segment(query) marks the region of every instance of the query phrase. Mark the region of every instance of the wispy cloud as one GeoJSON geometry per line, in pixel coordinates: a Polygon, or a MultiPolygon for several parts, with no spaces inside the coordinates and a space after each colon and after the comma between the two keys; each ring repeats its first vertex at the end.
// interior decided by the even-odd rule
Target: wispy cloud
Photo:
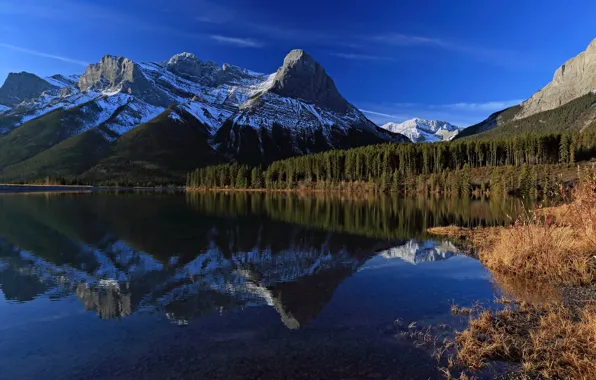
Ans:
{"type": "Polygon", "coordinates": [[[432,45],[444,47],[449,44],[440,39],[436,38],[431,38],[427,37],[410,35],[400,34],[383,34],[381,35],[372,36],[371,40],[381,43],[399,46],[429,45],[432,45]]]}
{"type": "Polygon", "coordinates": [[[403,119],[407,118],[407,116],[403,115],[390,114],[386,113],[369,110],[364,109],[360,109],[361,112],[372,115],[379,116],[396,120],[403,119]]]}
{"type": "Polygon", "coordinates": [[[517,52],[501,49],[497,49],[460,42],[447,40],[442,38],[431,37],[401,34],[381,34],[372,36],[364,37],[362,39],[369,42],[397,47],[406,47],[419,46],[440,49],[460,54],[485,62],[507,67],[513,67],[528,66],[528,61],[525,56],[517,52]]]}
{"type": "Polygon", "coordinates": [[[435,108],[472,111],[490,112],[494,112],[499,111],[512,106],[520,104],[524,99],[514,99],[512,100],[496,101],[492,101],[480,103],[467,103],[465,102],[449,104],[441,105],[432,105],[428,108],[435,108]]]}
{"type": "Polygon", "coordinates": [[[349,60],[370,61],[394,61],[395,59],[391,57],[380,56],[363,54],[347,53],[330,53],[330,55],[340,58],[349,59],[349,60]]]}
{"type": "Polygon", "coordinates": [[[65,62],[79,65],[83,66],[87,66],[88,64],[87,62],[71,58],[39,51],[25,48],[9,44],[4,43],[0,43],[0,47],[23,53],[40,57],[49,58],[65,62]]]}
{"type": "MultiPolygon", "coordinates": [[[[103,26],[107,25],[124,27],[128,30],[135,31],[142,31],[154,33],[161,33],[179,37],[196,38],[208,38],[205,34],[198,34],[181,29],[178,25],[168,24],[153,19],[143,18],[119,8],[109,7],[99,3],[73,0],[54,0],[45,3],[35,0],[19,0],[19,2],[7,2],[0,0],[0,16],[19,18],[24,25],[41,20],[48,22],[64,22],[83,25],[103,26]]],[[[160,14],[164,9],[159,9],[160,14]]]]}
{"type": "Polygon", "coordinates": [[[244,38],[230,37],[218,35],[211,35],[210,38],[220,43],[238,46],[241,47],[259,48],[263,46],[263,43],[260,42],[253,39],[248,38],[244,38]]]}

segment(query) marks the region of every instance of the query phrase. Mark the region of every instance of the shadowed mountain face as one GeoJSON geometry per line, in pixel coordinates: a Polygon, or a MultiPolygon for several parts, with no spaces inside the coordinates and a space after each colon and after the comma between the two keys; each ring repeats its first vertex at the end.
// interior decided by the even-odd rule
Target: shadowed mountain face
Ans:
{"type": "MultiPolygon", "coordinates": [[[[305,198],[282,194],[230,194],[129,193],[119,194],[98,193],[94,194],[46,194],[1,196],[0,201],[0,288],[7,300],[27,302],[42,296],[58,298],[74,294],[86,309],[95,312],[102,318],[120,318],[142,311],[164,315],[174,323],[183,325],[200,316],[252,306],[268,306],[274,309],[288,328],[297,329],[312,321],[330,301],[338,287],[374,256],[415,264],[447,259],[457,254],[457,249],[448,243],[436,243],[405,239],[424,226],[417,221],[439,220],[460,209],[457,204],[430,207],[403,200],[386,199],[379,210],[379,200],[369,203],[365,200],[349,201],[331,197],[305,198]],[[410,220],[415,225],[401,224],[398,219],[410,220]],[[365,230],[359,223],[368,224],[365,230]]],[[[470,219],[470,223],[490,222],[490,209],[487,204],[470,219]]],[[[466,218],[452,214],[452,220],[466,218]]],[[[498,223],[499,215],[494,215],[493,223],[498,223]]]]}

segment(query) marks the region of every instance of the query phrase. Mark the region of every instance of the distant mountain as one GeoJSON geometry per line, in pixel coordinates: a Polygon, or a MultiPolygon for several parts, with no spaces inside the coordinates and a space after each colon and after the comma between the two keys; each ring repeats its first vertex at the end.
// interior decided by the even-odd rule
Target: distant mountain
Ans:
{"type": "Polygon", "coordinates": [[[528,133],[545,133],[562,132],[568,130],[583,131],[596,128],[596,39],[594,39],[584,52],[569,60],[556,70],[552,81],[527,100],[518,105],[496,113],[480,123],[468,128],[460,134],[458,138],[473,136],[478,137],[494,137],[528,133]]]}
{"type": "Polygon", "coordinates": [[[390,122],[380,127],[391,132],[404,135],[414,142],[429,142],[448,141],[453,139],[460,132],[461,128],[444,121],[428,120],[416,118],[399,123],[390,122]]]}
{"type": "Polygon", "coordinates": [[[188,53],[179,54],[163,62],[138,63],[126,58],[107,55],[98,63],[89,65],[82,75],[65,77],[60,75],[43,78],[28,73],[10,74],[0,90],[0,176],[6,180],[29,180],[50,176],[79,177],[89,181],[134,181],[139,178],[151,178],[160,181],[182,181],[188,168],[222,162],[235,161],[253,165],[266,164],[278,159],[332,149],[341,149],[385,142],[406,142],[408,138],[377,127],[343,97],[322,66],[303,50],[294,50],[287,55],[278,71],[268,75],[227,64],[221,66],[188,53]]]}

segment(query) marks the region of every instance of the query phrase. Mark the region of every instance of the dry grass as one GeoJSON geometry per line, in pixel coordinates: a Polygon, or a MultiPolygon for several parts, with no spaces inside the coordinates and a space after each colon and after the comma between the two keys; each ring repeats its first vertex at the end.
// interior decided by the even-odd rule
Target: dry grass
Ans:
{"type": "Polygon", "coordinates": [[[476,370],[486,367],[491,361],[504,361],[520,363],[525,373],[539,374],[548,379],[596,379],[596,313],[591,309],[586,309],[578,316],[568,309],[558,306],[538,306],[522,303],[518,308],[510,308],[497,312],[484,311],[471,321],[468,329],[458,335],[456,342],[459,362],[468,368],[476,370]]]}
{"type": "Polygon", "coordinates": [[[568,204],[556,208],[542,209],[526,213],[515,221],[513,226],[499,231],[490,245],[480,251],[479,257],[487,267],[493,271],[510,276],[542,281],[557,285],[587,285],[593,283],[596,278],[596,191],[596,177],[588,172],[572,193],[572,201],[568,204]]]}
{"type": "Polygon", "coordinates": [[[473,313],[474,309],[469,307],[460,307],[456,305],[452,305],[451,308],[451,313],[454,315],[470,315],[473,313]]]}
{"type": "Polygon", "coordinates": [[[586,285],[592,283],[595,277],[591,246],[571,227],[542,224],[538,221],[526,224],[517,224],[513,227],[500,232],[493,246],[486,250],[480,250],[479,256],[482,262],[491,270],[508,276],[526,278],[561,285],[586,285]]]}

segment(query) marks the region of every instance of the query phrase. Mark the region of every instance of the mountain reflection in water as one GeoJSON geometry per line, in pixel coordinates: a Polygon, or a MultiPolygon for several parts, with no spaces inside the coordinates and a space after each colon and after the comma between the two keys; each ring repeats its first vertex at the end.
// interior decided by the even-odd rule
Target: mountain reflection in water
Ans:
{"type": "Polygon", "coordinates": [[[277,311],[287,328],[296,329],[308,323],[327,305],[337,287],[375,255],[414,264],[447,259],[458,253],[451,243],[399,238],[418,234],[423,239],[425,226],[454,221],[464,224],[500,223],[504,216],[491,211],[492,203],[451,200],[425,205],[414,199],[344,200],[334,197],[300,197],[282,194],[226,194],[126,193],[117,195],[104,193],[91,195],[57,194],[0,197],[0,286],[6,300],[26,302],[43,295],[55,299],[76,295],[86,310],[95,311],[100,318],[122,318],[136,312],[163,314],[173,323],[184,325],[198,317],[252,306],[269,305],[277,311]],[[467,208],[456,202],[469,202],[467,208]]]}

